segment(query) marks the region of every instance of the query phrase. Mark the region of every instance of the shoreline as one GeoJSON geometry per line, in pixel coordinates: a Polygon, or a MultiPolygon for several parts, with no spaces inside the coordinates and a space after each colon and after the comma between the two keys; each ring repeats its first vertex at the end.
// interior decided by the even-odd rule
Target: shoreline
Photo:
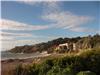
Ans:
{"type": "Polygon", "coordinates": [[[8,72],[12,72],[17,65],[21,64],[25,65],[29,65],[34,63],[38,63],[43,62],[41,61],[45,59],[43,58],[50,56],[52,54],[48,54],[44,53],[46,54],[43,53],[37,56],[31,57],[32,58],[29,57],[22,59],[23,58],[19,59],[21,58],[17,59],[9,59],[1,60],[1,75],[12,75],[8,72]],[[8,70],[8,68],[9,68],[9,69],[8,70]]]}
{"type": "MultiPolygon", "coordinates": [[[[18,53],[9,53],[12,54],[9,58],[9,54],[7,58],[7,56],[3,56],[1,52],[1,61],[7,60],[11,59],[10,60],[22,59],[26,59],[39,57],[43,57],[51,55],[51,54],[46,53],[48,52],[43,52],[41,53],[38,52],[34,53],[22,53],[24,54],[18,53]],[[17,54],[14,58],[13,55],[15,54],[17,54]]],[[[5,53],[5,55],[6,55],[6,54],[5,53]]]]}

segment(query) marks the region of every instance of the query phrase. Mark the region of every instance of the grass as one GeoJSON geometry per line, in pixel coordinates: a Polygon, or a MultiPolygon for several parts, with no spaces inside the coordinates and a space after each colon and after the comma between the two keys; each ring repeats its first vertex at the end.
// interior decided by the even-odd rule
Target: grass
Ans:
{"type": "MultiPolygon", "coordinates": [[[[16,68],[14,74],[17,75],[15,74],[20,75],[75,75],[79,74],[77,75],[83,75],[78,72],[85,71],[89,71],[93,73],[95,75],[100,75],[100,59],[99,61],[100,57],[100,49],[95,49],[91,50],[89,49],[87,50],[83,50],[78,53],[71,53],[57,54],[51,55],[47,57],[41,58],[40,62],[41,61],[43,62],[35,63],[31,64],[21,68],[20,72],[16,72],[16,69],[17,71],[19,66],[17,67],[16,68]]],[[[85,74],[88,75],[90,74],[85,74]]]]}

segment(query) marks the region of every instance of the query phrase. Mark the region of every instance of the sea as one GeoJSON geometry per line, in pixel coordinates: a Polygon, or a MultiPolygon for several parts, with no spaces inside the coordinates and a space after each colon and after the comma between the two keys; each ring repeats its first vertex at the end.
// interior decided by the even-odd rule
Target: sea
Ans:
{"type": "Polygon", "coordinates": [[[13,53],[5,51],[4,51],[2,52],[1,53],[1,60],[14,59],[23,59],[32,58],[39,57],[43,56],[43,54],[38,52],[34,53],[13,53]]]}

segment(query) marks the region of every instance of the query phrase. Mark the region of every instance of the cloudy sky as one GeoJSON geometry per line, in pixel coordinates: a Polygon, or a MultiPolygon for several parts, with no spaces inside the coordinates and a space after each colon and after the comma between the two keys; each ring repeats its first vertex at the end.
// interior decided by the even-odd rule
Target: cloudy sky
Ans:
{"type": "Polygon", "coordinates": [[[100,23],[99,17],[100,17],[99,13],[100,11],[100,2],[91,2],[87,1],[85,2],[79,1],[73,2],[75,1],[69,2],[71,1],[50,1],[46,2],[42,1],[35,1],[26,0],[22,1],[2,1],[1,4],[1,19],[0,30],[2,31],[0,35],[3,37],[0,39],[2,42],[2,46],[1,50],[8,50],[16,46],[34,44],[51,40],[56,38],[63,37],[75,37],[80,36],[93,35],[97,33],[100,33],[99,29],[100,23]]]}

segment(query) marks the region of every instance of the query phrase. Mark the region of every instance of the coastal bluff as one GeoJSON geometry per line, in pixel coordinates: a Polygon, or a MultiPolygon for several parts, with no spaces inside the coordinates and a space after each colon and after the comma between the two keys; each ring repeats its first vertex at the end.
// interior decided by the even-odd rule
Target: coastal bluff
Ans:
{"type": "MultiPolygon", "coordinates": [[[[16,53],[29,53],[40,52],[47,51],[48,53],[52,53],[56,51],[55,49],[61,44],[66,44],[64,43],[73,44],[74,42],[76,49],[76,50],[80,50],[87,49],[95,48],[99,47],[100,49],[100,35],[99,34],[95,34],[97,35],[91,36],[91,35],[83,37],[79,37],[69,38],[60,38],[52,40],[47,42],[43,42],[38,44],[31,45],[17,46],[14,48],[10,50],[9,51],[9,52],[16,53]]],[[[70,49],[73,47],[70,47],[69,50],[70,51],[74,49],[70,49]]],[[[60,50],[60,52],[63,52],[63,50],[60,50]]],[[[59,50],[58,51],[59,53],[59,50]]]]}

